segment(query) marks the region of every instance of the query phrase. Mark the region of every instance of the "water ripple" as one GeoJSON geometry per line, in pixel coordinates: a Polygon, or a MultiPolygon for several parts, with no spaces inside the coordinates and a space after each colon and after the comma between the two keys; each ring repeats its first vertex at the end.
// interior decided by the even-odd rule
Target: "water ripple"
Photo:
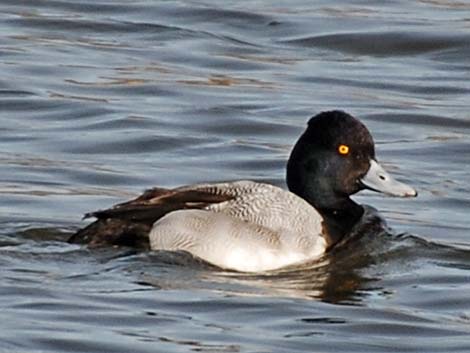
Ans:
{"type": "Polygon", "coordinates": [[[305,47],[316,47],[339,51],[351,54],[394,57],[395,56],[406,56],[436,52],[441,52],[447,50],[458,48],[468,48],[470,45],[469,37],[463,34],[457,35],[444,35],[440,33],[433,34],[418,32],[376,32],[372,33],[366,32],[352,32],[348,33],[340,33],[312,36],[284,41],[285,43],[305,47]]]}

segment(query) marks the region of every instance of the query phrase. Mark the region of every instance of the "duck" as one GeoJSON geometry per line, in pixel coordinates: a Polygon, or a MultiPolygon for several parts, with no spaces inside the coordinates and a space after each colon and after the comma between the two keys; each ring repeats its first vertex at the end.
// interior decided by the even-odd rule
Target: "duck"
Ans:
{"type": "Polygon", "coordinates": [[[287,161],[286,176],[287,189],[265,183],[247,180],[187,185],[170,189],[157,187],[147,190],[139,197],[106,209],[86,214],[84,218],[95,217],[95,221],[70,236],[69,242],[95,247],[108,245],[137,247],[142,249],[187,252],[195,257],[223,269],[244,272],[256,272],[269,271],[316,260],[338,245],[360,224],[367,207],[356,203],[350,196],[366,189],[396,197],[414,197],[418,195],[414,188],[393,178],[379,163],[376,157],[374,141],[367,127],[355,117],[341,110],[323,111],[309,119],[306,129],[295,144],[287,161]]]}

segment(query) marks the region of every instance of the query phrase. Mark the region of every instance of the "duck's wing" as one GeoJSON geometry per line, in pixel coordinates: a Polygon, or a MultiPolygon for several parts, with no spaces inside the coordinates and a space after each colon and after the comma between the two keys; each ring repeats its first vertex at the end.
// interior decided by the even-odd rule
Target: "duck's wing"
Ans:
{"type": "Polygon", "coordinates": [[[194,187],[189,186],[182,188],[171,189],[155,188],[147,190],[139,197],[130,201],[118,204],[108,209],[92,212],[85,215],[85,218],[94,217],[98,219],[115,218],[122,218],[137,222],[152,223],[171,211],[182,209],[200,209],[212,204],[229,200],[231,196],[203,190],[199,190],[194,187]]]}
{"type": "Polygon", "coordinates": [[[232,182],[206,184],[197,184],[184,186],[172,189],[158,188],[154,188],[147,190],[140,196],[132,200],[115,205],[111,208],[87,213],[84,218],[94,217],[98,219],[117,218],[121,218],[140,222],[153,223],[164,215],[174,210],[187,209],[207,209],[216,212],[229,210],[233,205],[242,204],[246,204],[249,199],[260,197],[260,200],[264,199],[259,195],[266,195],[280,189],[271,185],[249,181],[238,181],[232,182]],[[214,207],[215,205],[229,201],[234,201],[219,207],[214,207]]]}
{"type": "Polygon", "coordinates": [[[154,188],[146,191],[140,196],[130,201],[116,205],[108,209],[87,213],[84,218],[95,217],[96,221],[79,230],[69,238],[69,242],[74,243],[88,244],[92,246],[111,245],[121,245],[148,248],[148,235],[153,223],[168,213],[176,210],[187,209],[202,209],[214,204],[226,201],[233,198],[232,193],[223,191],[205,184],[201,184],[173,189],[154,188]]]}

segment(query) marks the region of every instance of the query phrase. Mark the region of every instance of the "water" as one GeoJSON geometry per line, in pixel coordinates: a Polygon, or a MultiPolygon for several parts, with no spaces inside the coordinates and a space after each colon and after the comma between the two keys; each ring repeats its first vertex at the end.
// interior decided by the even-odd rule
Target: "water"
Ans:
{"type": "Polygon", "coordinates": [[[294,1],[290,2],[256,1],[38,1],[1,0],[0,8],[2,39],[0,43],[0,193],[0,279],[0,352],[341,352],[470,352],[470,246],[468,212],[470,204],[469,173],[470,142],[469,83],[470,62],[469,5],[466,1],[294,1]],[[355,199],[378,208],[395,232],[366,237],[303,268],[256,275],[225,272],[180,254],[135,253],[127,249],[92,250],[63,242],[72,231],[85,224],[80,215],[123,201],[154,185],[168,187],[203,181],[254,179],[284,185],[284,165],[291,147],[310,117],[321,110],[341,108],[363,119],[376,139],[378,157],[396,177],[418,188],[420,196],[413,200],[398,200],[366,192],[355,199]]]}

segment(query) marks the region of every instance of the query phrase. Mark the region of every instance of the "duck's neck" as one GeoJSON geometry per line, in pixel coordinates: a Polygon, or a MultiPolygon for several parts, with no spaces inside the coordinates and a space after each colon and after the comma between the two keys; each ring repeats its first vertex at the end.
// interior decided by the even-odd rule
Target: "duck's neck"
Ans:
{"type": "Polygon", "coordinates": [[[356,203],[348,197],[347,198],[331,207],[318,207],[313,204],[311,205],[316,208],[323,218],[323,234],[327,243],[328,248],[330,248],[343,239],[360,220],[364,213],[364,208],[356,203]]]}
{"type": "Polygon", "coordinates": [[[343,197],[335,197],[334,199],[326,197],[322,200],[321,196],[321,192],[313,196],[308,194],[293,192],[308,202],[319,212],[323,219],[323,225],[322,235],[324,236],[327,243],[327,247],[330,248],[342,240],[360,220],[364,212],[364,208],[355,202],[347,196],[343,197]]]}
{"type": "Polygon", "coordinates": [[[354,202],[348,195],[335,193],[331,186],[331,181],[326,177],[319,177],[317,173],[299,173],[298,165],[290,159],[287,170],[287,183],[289,190],[309,203],[320,213],[323,218],[323,235],[327,243],[328,248],[330,248],[343,239],[349,233],[351,229],[361,218],[364,212],[363,207],[354,202]]]}

